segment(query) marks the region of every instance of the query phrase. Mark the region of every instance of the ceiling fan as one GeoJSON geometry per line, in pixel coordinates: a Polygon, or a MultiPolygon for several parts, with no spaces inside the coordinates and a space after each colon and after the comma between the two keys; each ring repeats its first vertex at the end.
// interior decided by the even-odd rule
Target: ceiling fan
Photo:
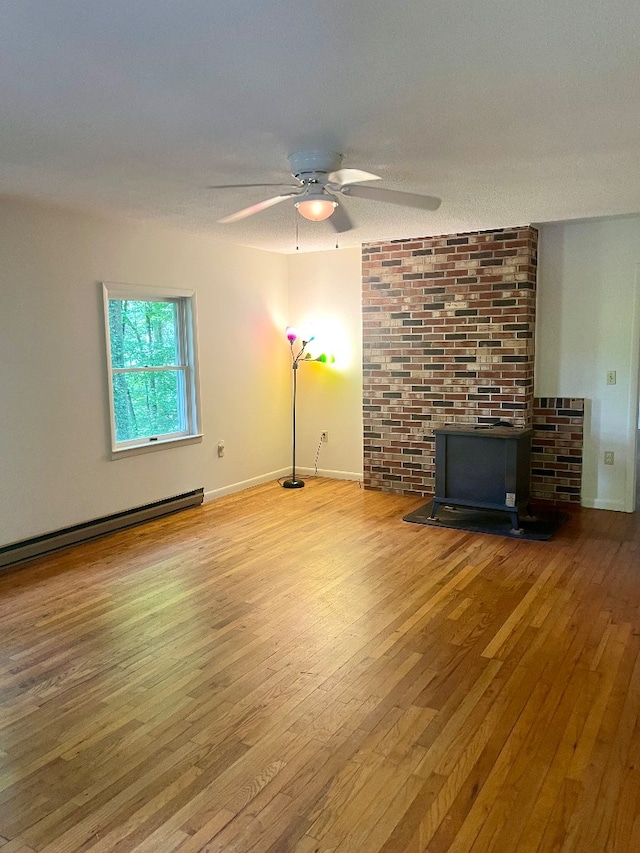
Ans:
{"type": "Polygon", "coordinates": [[[292,175],[296,183],[275,183],[215,185],[209,189],[221,189],[247,187],[286,187],[289,192],[284,192],[223,217],[217,222],[225,224],[233,223],[251,216],[289,199],[296,198],[295,206],[303,217],[312,221],[331,219],[330,223],[336,232],[345,232],[354,227],[345,209],[337,199],[336,194],[362,198],[431,211],[438,209],[441,203],[440,198],[401,191],[386,189],[376,186],[363,186],[364,182],[381,180],[379,176],[359,169],[341,168],[342,155],[334,152],[314,150],[292,153],[288,158],[292,175]]]}

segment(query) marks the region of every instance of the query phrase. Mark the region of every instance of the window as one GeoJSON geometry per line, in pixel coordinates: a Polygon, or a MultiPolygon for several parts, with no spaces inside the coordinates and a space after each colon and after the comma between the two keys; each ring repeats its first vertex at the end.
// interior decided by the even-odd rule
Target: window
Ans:
{"type": "Polygon", "coordinates": [[[103,284],[111,412],[112,450],[116,455],[124,451],[134,452],[198,437],[198,395],[195,332],[195,294],[191,291],[168,290],[117,284],[103,284]]]}

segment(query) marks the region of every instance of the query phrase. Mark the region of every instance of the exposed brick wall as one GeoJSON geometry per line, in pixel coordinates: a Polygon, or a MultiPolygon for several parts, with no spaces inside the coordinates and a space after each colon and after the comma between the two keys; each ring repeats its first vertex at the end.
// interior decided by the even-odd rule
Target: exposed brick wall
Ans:
{"type": "Polygon", "coordinates": [[[531,489],[533,498],[547,502],[580,504],[583,442],[584,412],[584,400],[573,398],[541,398],[534,400],[532,451],[532,470],[531,489]]]}
{"type": "Polygon", "coordinates": [[[365,245],[363,251],[364,486],[394,492],[432,494],[434,483],[434,429],[446,423],[482,423],[501,418],[523,427],[532,423],[537,232],[532,226],[365,245]]]}

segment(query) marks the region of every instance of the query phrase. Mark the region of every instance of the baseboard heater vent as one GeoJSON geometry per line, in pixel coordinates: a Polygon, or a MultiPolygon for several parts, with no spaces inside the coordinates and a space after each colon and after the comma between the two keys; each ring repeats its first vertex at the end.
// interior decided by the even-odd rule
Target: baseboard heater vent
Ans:
{"type": "Polygon", "coordinates": [[[0,569],[76,544],[113,532],[127,528],[190,507],[202,504],[204,499],[204,489],[200,488],[193,491],[104,517],[22,541],[0,548],[0,569]]]}

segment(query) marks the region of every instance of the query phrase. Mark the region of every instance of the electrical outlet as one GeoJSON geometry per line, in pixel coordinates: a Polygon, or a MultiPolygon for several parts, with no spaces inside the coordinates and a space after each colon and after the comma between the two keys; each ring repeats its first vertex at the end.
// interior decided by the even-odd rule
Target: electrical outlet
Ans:
{"type": "Polygon", "coordinates": [[[612,451],[605,451],[604,454],[604,464],[607,465],[614,465],[614,452],[612,451]]]}
{"type": "Polygon", "coordinates": [[[328,442],[328,431],[324,429],[321,433],[321,442],[325,443],[328,442]]]}
{"type": "Polygon", "coordinates": [[[608,371],[606,375],[606,379],[607,385],[615,385],[617,381],[616,375],[616,371],[608,371]]]}
{"type": "Polygon", "coordinates": [[[225,444],[224,440],[220,440],[217,445],[217,449],[218,457],[224,457],[225,453],[225,444]]]}

